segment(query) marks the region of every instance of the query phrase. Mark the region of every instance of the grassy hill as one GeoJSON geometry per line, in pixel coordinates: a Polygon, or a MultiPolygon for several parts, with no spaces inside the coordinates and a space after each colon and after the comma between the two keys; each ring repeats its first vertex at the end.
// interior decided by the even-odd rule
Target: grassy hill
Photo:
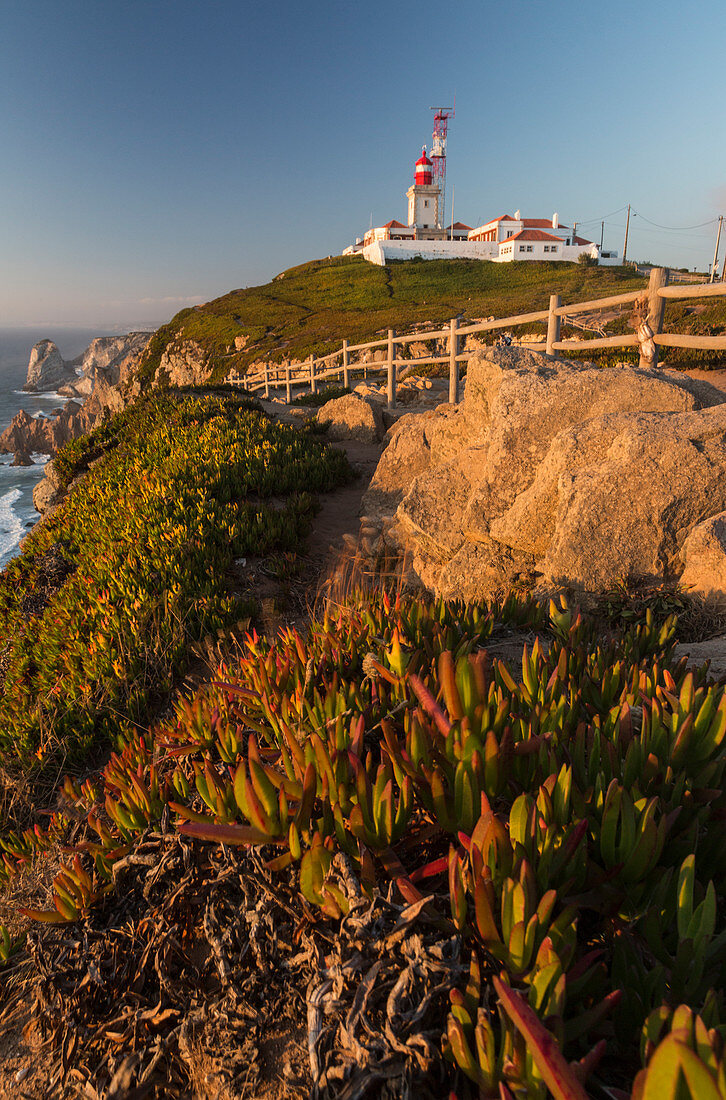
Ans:
{"type": "MultiPolygon", "coordinates": [[[[501,317],[547,308],[551,294],[559,292],[565,305],[645,287],[645,279],[628,267],[600,268],[557,262],[495,264],[476,261],[396,262],[382,268],[357,257],[338,257],[311,262],[286,270],[264,285],[235,290],[204,305],[183,310],[155,334],[142,365],[142,378],[151,381],[169,342],[190,339],[202,345],[209,358],[213,380],[221,380],[232,367],[243,373],[251,362],[265,358],[273,362],[325,354],[339,347],[344,337],[356,343],[370,340],[390,327],[402,332],[427,321],[440,326],[456,314],[471,320],[489,316],[501,317]],[[235,337],[247,336],[245,349],[234,353],[235,337]]],[[[713,334],[726,331],[726,302],[707,304],[669,304],[666,316],[672,330],[713,334]]],[[[688,359],[703,365],[717,362],[712,353],[688,353],[688,359]]],[[[624,316],[607,325],[610,332],[628,331],[624,316]]],[[[669,363],[684,360],[684,352],[669,352],[669,363]]]]}
{"type": "Polygon", "coordinates": [[[275,362],[333,351],[345,337],[356,342],[368,340],[390,327],[404,332],[416,324],[428,321],[440,324],[461,313],[468,319],[516,314],[548,307],[550,293],[559,292],[566,304],[644,287],[644,279],[629,268],[594,268],[562,263],[514,263],[502,265],[474,261],[396,262],[382,269],[356,256],[313,261],[285,271],[265,285],[233,291],[202,306],[183,310],[158,331],[147,353],[142,376],[152,378],[166,345],[174,339],[196,340],[210,353],[217,377],[223,377],[232,366],[242,371],[253,361],[265,357],[275,362]],[[236,336],[249,337],[244,351],[230,355],[236,336]]]}

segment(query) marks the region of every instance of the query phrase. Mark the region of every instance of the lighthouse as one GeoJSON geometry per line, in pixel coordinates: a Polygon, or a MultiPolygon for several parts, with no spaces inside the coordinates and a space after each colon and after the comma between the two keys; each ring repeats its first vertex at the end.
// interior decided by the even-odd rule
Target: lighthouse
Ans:
{"type": "Polygon", "coordinates": [[[428,158],[427,153],[425,145],[422,150],[422,154],[415,164],[415,185],[425,185],[429,186],[432,184],[433,162],[428,158]]]}
{"type": "Polygon", "coordinates": [[[420,158],[416,161],[414,175],[414,184],[407,190],[408,206],[408,225],[417,230],[435,230],[440,229],[440,206],[441,188],[433,183],[433,163],[427,154],[425,145],[420,158]]]}

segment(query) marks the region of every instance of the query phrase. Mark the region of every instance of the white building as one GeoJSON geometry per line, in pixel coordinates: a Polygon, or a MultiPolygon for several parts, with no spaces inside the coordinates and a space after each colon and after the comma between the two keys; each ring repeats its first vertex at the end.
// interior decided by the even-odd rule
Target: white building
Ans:
{"type": "Polygon", "coordinates": [[[584,255],[599,263],[614,264],[618,262],[617,252],[603,252],[595,243],[577,235],[574,229],[560,224],[557,212],[550,219],[522,218],[518,209],[513,216],[506,214],[473,229],[458,221],[443,229],[440,223],[441,191],[433,182],[433,166],[424,148],[415,166],[415,181],[407,191],[408,207],[408,225],[393,220],[380,227],[372,228],[360,239],[344,250],[343,255],[362,253],[366,260],[382,266],[390,260],[419,258],[426,259],[446,258],[488,260],[492,262],[537,261],[561,261],[576,262],[584,255]]]}

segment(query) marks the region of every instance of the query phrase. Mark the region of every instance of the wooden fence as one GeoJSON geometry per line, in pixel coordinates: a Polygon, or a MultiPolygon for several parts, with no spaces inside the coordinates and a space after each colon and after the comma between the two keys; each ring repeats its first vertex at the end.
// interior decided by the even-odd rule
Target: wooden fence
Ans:
{"type": "Polygon", "coordinates": [[[726,283],[669,286],[668,269],[652,268],[647,287],[641,290],[563,306],[559,294],[551,295],[549,309],[466,325],[454,317],[443,329],[399,335],[390,329],[386,338],[353,345],[344,340],[340,349],[321,357],[310,356],[304,368],[266,363],[263,371],[255,375],[228,379],[251,393],[262,393],[269,399],[272,390],[284,389],[287,403],[292,401],[293,390],[301,386],[314,395],[320,382],[336,379],[347,389],[355,373],[386,372],[388,408],[395,409],[398,369],[414,365],[449,364],[449,403],[457,403],[460,395],[460,364],[469,360],[473,352],[462,351],[463,341],[470,335],[538,323],[547,324],[546,342],[520,342],[519,346],[541,351],[550,356],[559,351],[598,351],[603,349],[639,347],[641,366],[657,366],[659,346],[726,351],[726,336],[705,336],[662,332],[666,301],[726,297],[726,283]],[[632,334],[599,337],[591,339],[561,339],[561,323],[570,315],[593,313],[632,303],[638,326],[632,334]],[[438,356],[404,357],[396,353],[411,343],[446,338],[448,346],[447,354],[438,356]],[[385,361],[360,360],[359,354],[385,348],[385,361]]]}

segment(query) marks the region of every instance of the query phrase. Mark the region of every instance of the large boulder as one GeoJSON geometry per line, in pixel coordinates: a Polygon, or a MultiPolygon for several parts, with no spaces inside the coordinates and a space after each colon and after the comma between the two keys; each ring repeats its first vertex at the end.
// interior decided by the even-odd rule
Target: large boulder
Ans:
{"type": "Polygon", "coordinates": [[[318,410],[317,416],[318,422],[330,424],[329,432],[331,439],[346,440],[350,439],[365,443],[375,443],[383,439],[384,429],[383,416],[380,404],[372,400],[365,400],[355,394],[350,394],[329,401],[318,410]]]}
{"type": "Polygon", "coordinates": [[[683,544],[681,555],[685,565],[680,584],[706,599],[712,599],[726,606],[726,510],[710,517],[693,528],[683,544]]]}
{"type": "Polygon", "coordinates": [[[679,551],[692,528],[726,506],[726,406],[723,392],[675,372],[626,366],[602,369],[589,364],[554,360],[527,350],[509,347],[483,350],[470,359],[463,403],[398,420],[364,501],[364,512],[384,520],[395,514],[392,537],[412,558],[414,571],[427,586],[444,595],[476,599],[521,578],[537,579],[546,586],[567,585],[583,589],[603,587],[627,576],[677,576],[683,568],[679,551]]]}
{"type": "Polygon", "coordinates": [[[49,460],[44,467],[44,476],[35,486],[33,490],[33,503],[35,508],[40,514],[44,514],[53,508],[63,497],[63,492],[53,460],[49,460]]]}
{"type": "Polygon", "coordinates": [[[73,365],[64,361],[56,344],[50,340],[42,340],[33,346],[30,355],[26,382],[23,389],[29,392],[53,391],[63,385],[73,381],[76,377],[76,372],[73,365]]]}

